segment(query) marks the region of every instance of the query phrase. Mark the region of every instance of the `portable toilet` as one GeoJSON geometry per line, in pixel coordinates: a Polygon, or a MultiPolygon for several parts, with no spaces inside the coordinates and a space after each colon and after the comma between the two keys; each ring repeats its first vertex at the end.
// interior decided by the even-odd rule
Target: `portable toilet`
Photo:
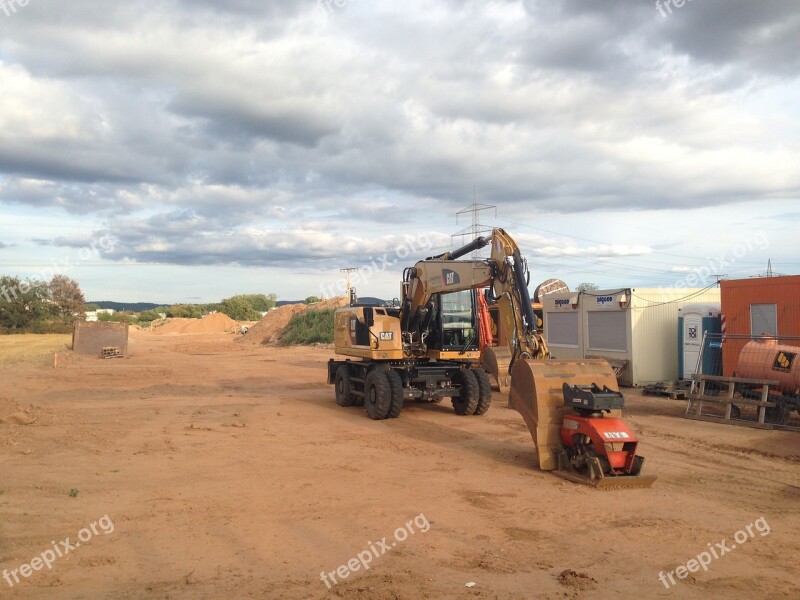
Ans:
{"type": "MultiPolygon", "coordinates": [[[[690,304],[678,309],[678,324],[679,374],[682,379],[689,379],[696,372],[702,349],[703,341],[706,333],[721,334],[721,311],[719,305],[696,304],[690,304]]],[[[703,356],[703,361],[701,373],[708,375],[722,375],[721,366],[721,350],[717,348],[707,348],[703,356]]]]}

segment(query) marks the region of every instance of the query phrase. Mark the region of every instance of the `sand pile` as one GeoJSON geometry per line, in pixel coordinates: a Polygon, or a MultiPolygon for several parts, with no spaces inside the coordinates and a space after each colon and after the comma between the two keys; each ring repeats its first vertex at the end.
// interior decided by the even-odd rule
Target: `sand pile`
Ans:
{"type": "Polygon", "coordinates": [[[213,313],[201,319],[174,318],[153,322],[152,329],[155,334],[181,334],[204,333],[215,333],[238,332],[240,327],[238,322],[234,320],[222,313],[213,313]]]}
{"type": "Polygon", "coordinates": [[[249,328],[248,332],[237,340],[242,343],[257,345],[275,343],[280,335],[286,328],[293,317],[307,310],[322,310],[336,308],[349,305],[346,297],[337,297],[328,299],[313,305],[299,304],[286,305],[269,312],[257,323],[249,328]]]}
{"type": "Polygon", "coordinates": [[[281,332],[287,327],[292,318],[296,315],[308,310],[309,306],[304,304],[293,304],[284,306],[269,312],[257,323],[249,328],[248,332],[237,341],[254,345],[268,344],[276,341],[281,332]]]}
{"type": "Polygon", "coordinates": [[[183,328],[182,333],[211,333],[238,332],[240,327],[238,322],[232,319],[223,313],[213,313],[199,320],[193,320],[183,328]]]}
{"type": "Polygon", "coordinates": [[[189,322],[195,319],[179,318],[171,318],[169,319],[165,319],[153,322],[151,326],[154,333],[163,334],[181,333],[181,331],[189,322]]]}

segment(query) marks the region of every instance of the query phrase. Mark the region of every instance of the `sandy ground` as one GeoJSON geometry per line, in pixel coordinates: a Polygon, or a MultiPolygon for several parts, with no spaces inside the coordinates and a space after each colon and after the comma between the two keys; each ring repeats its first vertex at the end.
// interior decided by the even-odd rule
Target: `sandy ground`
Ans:
{"type": "Polygon", "coordinates": [[[220,334],[163,336],[135,332],[129,360],[105,361],[67,356],[58,370],[30,364],[0,370],[0,455],[0,569],[12,571],[70,537],[70,553],[24,578],[12,588],[0,578],[0,598],[434,598],[598,598],[602,597],[705,598],[800,597],[796,566],[800,550],[800,434],[746,429],[680,419],[685,403],[628,394],[627,424],[643,437],[641,452],[660,479],[651,490],[597,491],[536,470],[535,450],[520,415],[506,408],[500,394],[486,417],[456,417],[447,405],[412,405],[395,421],[371,422],[362,409],[339,409],[325,380],[326,349],[249,347],[220,334]],[[731,550],[668,590],[658,578],[722,541],[731,550]],[[381,555],[328,591],[319,572],[332,572],[371,546],[381,555]],[[734,534],[761,519],[757,529],[745,544],[735,544],[734,534]],[[408,523],[414,534],[398,543],[394,532],[408,523]],[[388,552],[377,545],[385,536],[388,552]]]}

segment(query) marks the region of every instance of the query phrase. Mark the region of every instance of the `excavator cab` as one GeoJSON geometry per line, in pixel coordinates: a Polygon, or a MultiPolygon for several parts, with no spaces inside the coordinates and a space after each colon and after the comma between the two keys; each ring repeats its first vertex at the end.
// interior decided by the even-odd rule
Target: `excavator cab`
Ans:
{"type": "Polygon", "coordinates": [[[465,290],[457,292],[444,294],[436,294],[432,300],[433,306],[429,314],[431,318],[428,328],[427,343],[429,349],[450,352],[474,352],[479,350],[479,342],[477,322],[477,298],[474,290],[465,290]]]}

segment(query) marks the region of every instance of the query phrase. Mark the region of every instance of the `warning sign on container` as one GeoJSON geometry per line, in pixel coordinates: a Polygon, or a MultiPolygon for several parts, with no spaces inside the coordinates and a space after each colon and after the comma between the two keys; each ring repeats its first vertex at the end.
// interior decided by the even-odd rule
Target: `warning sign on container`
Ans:
{"type": "Polygon", "coordinates": [[[796,353],[779,352],[776,358],[773,366],[773,370],[781,372],[790,372],[795,359],[797,355],[796,353]]]}

